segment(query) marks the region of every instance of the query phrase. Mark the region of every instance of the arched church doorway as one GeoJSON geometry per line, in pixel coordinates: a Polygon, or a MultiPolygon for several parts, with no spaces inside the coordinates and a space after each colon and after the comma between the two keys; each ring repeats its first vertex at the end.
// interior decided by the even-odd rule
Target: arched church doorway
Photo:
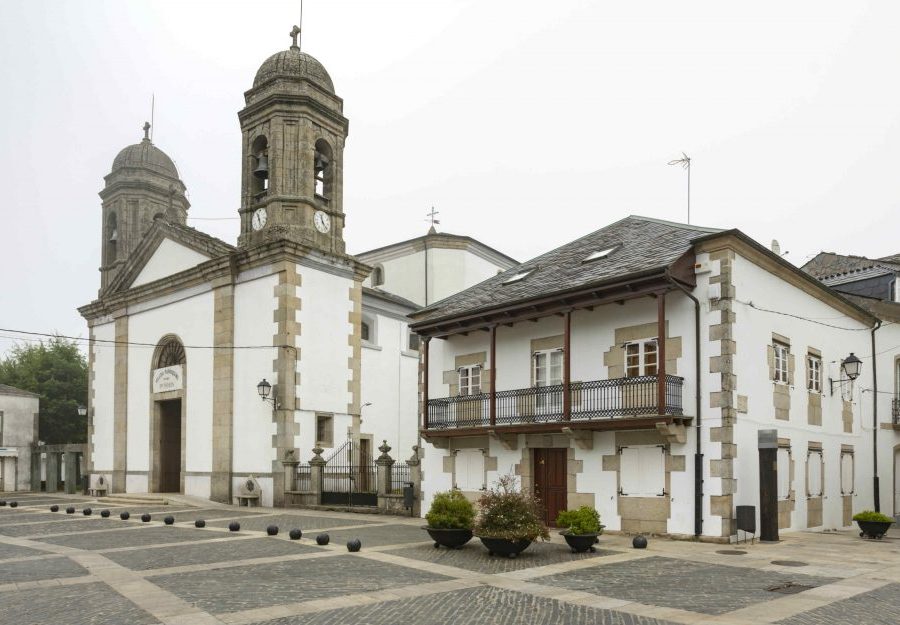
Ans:
{"type": "Polygon", "coordinates": [[[186,356],[183,344],[176,336],[168,335],[161,340],[154,351],[151,375],[151,430],[150,434],[151,452],[150,490],[154,492],[183,493],[185,446],[185,408],[186,356]]]}

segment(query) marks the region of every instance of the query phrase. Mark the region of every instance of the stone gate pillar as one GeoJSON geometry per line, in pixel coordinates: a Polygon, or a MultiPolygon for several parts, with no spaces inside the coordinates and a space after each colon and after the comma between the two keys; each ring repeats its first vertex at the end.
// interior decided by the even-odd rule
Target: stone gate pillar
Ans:
{"type": "Polygon", "coordinates": [[[311,505],[321,505],[324,470],[326,463],[325,459],[320,454],[325,450],[317,445],[313,449],[314,457],[309,461],[310,469],[310,488],[312,501],[311,505]]]}
{"type": "Polygon", "coordinates": [[[414,498],[412,515],[416,517],[420,517],[422,513],[422,492],[421,488],[422,480],[422,475],[420,455],[420,450],[418,445],[413,445],[413,455],[406,461],[410,469],[410,480],[413,484],[414,492],[414,498]]]}

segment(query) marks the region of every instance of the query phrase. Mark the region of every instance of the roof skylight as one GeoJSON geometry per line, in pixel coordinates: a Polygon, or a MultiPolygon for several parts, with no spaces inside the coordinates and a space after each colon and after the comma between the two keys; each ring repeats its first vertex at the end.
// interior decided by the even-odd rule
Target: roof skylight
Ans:
{"type": "Polygon", "coordinates": [[[616,250],[618,246],[612,246],[592,253],[585,258],[582,262],[589,262],[601,259],[609,256],[612,252],[616,250]]]}
{"type": "Polygon", "coordinates": [[[505,280],[504,280],[503,284],[510,284],[518,282],[522,280],[532,273],[533,273],[534,269],[529,269],[521,271],[514,274],[505,280]]]}

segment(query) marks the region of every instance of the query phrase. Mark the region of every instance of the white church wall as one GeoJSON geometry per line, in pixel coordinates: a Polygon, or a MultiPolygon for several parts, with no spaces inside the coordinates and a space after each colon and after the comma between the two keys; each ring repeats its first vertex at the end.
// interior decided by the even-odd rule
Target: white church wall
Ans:
{"type": "Polygon", "coordinates": [[[205,498],[210,498],[211,490],[211,480],[210,476],[202,475],[186,475],[184,478],[184,491],[186,495],[205,498]]]}
{"type": "Polygon", "coordinates": [[[159,246],[147,262],[132,284],[132,287],[138,286],[166,277],[193,267],[209,260],[208,257],[187,247],[168,239],[163,239],[159,246]]]}
{"type": "MultiPolygon", "coordinates": [[[[263,378],[274,384],[273,362],[277,356],[277,348],[269,349],[235,349],[233,364],[234,375],[233,394],[234,407],[233,416],[233,471],[237,473],[268,474],[272,471],[272,461],[276,458],[272,446],[272,436],[277,432],[272,415],[272,403],[261,401],[256,388],[257,383],[263,378]]],[[[270,345],[278,327],[272,316],[277,304],[274,292],[279,278],[273,274],[237,284],[235,288],[234,307],[234,345],[239,346],[257,346],[270,345]]],[[[240,478],[236,478],[235,484],[240,485],[240,478]]]]}
{"type": "MultiPolygon", "coordinates": [[[[383,269],[384,283],[376,288],[398,295],[420,305],[424,305],[425,261],[423,250],[405,255],[376,262],[372,261],[365,261],[371,264],[380,264],[383,269]]],[[[373,287],[371,274],[364,282],[365,286],[373,287]]]]}
{"type": "Polygon", "coordinates": [[[114,397],[115,385],[110,382],[114,380],[115,348],[113,342],[115,338],[115,322],[94,325],[93,334],[96,341],[93,346],[93,360],[92,401],[94,432],[93,437],[92,462],[95,472],[111,472],[113,468],[114,428],[113,418],[114,412],[114,397]],[[106,343],[100,341],[111,341],[106,343]]]}

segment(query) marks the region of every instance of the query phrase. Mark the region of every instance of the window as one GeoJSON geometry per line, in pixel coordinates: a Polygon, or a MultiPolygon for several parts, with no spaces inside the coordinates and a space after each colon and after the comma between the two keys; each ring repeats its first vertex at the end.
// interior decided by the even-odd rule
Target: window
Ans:
{"type": "Polygon", "coordinates": [[[809,450],[807,458],[807,493],[808,497],[821,497],[823,493],[822,474],[823,461],[821,450],[809,450]]]}
{"type": "Polygon", "coordinates": [[[774,360],[774,381],[787,384],[789,379],[788,368],[789,346],[778,342],[773,342],[774,360]]]}
{"type": "Polygon", "coordinates": [[[332,169],[332,150],[330,146],[326,141],[319,139],[315,145],[314,168],[314,174],[315,194],[320,197],[326,199],[331,196],[333,174],[332,169]]]}
{"type": "Polygon", "coordinates": [[[373,270],[372,275],[372,286],[375,287],[380,286],[384,284],[384,268],[380,265],[376,265],[373,270]]]}
{"type": "Polygon", "coordinates": [[[370,327],[368,322],[364,321],[361,324],[361,339],[364,341],[370,341],[370,327]]]}
{"type": "Polygon", "coordinates": [[[791,463],[791,453],[789,447],[778,447],[776,454],[777,490],[777,496],[779,500],[786,500],[790,498],[791,490],[791,477],[790,473],[791,463]]]}
{"type": "Polygon", "coordinates": [[[413,351],[419,351],[421,342],[420,336],[414,332],[410,331],[408,335],[408,350],[413,351]]]}
{"type": "Polygon", "coordinates": [[[625,346],[626,353],[625,364],[625,369],[626,377],[632,377],[650,375],[657,375],[657,355],[658,357],[657,341],[655,338],[642,341],[627,343],[625,346]]]}
{"type": "Polygon", "coordinates": [[[655,445],[639,445],[619,448],[620,459],[619,476],[619,494],[625,496],[650,497],[665,496],[665,447],[655,445]]]}
{"type": "Polygon", "coordinates": [[[360,332],[361,340],[366,343],[375,344],[377,343],[377,326],[375,317],[369,314],[364,313],[361,320],[360,327],[360,332]]]}
{"type": "Polygon", "coordinates": [[[813,354],[808,354],[807,359],[807,372],[808,374],[807,387],[809,391],[818,393],[821,392],[821,384],[822,380],[821,375],[821,370],[822,362],[821,357],[813,354]]]}
{"type": "Polygon", "coordinates": [[[562,370],[563,352],[560,348],[556,350],[544,350],[533,353],[533,373],[534,387],[540,387],[557,385],[562,384],[562,370]]]}
{"type": "Polygon", "coordinates": [[[333,447],[333,437],[334,431],[333,416],[328,414],[316,414],[316,440],[317,444],[323,447],[333,447]]]}
{"type": "Polygon", "coordinates": [[[180,340],[171,336],[164,338],[157,347],[156,368],[173,367],[171,366],[182,365],[186,363],[186,357],[185,350],[180,340]]]}
{"type": "Polygon", "coordinates": [[[471,365],[458,368],[459,390],[459,395],[476,395],[481,394],[481,373],[482,369],[481,365],[471,365]]]}
{"type": "Polygon", "coordinates": [[[842,451],[841,456],[841,493],[844,495],[848,495],[854,493],[854,454],[850,451],[842,451]]]}
{"type": "Polygon", "coordinates": [[[470,491],[483,490],[485,487],[485,471],[484,454],[481,449],[461,449],[455,451],[454,468],[454,487],[461,490],[470,491]]]}

